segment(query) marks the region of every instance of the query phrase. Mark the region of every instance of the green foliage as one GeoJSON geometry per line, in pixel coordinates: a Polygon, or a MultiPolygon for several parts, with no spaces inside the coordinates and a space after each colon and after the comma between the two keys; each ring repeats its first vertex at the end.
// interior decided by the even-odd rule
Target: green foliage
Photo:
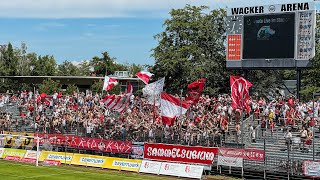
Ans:
{"type": "Polygon", "coordinates": [[[53,56],[45,55],[47,56],[39,56],[37,62],[36,60],[34,71],[34,75],[39,76],[54,76],[56,71],[56,62],[53,56]]]}
{"type": "MultiPolygon", "coordinates": [[[[121,90],[120,85],[118,85],[114,86],[111,90],[108,91],[109,94],[114,94],[119,95],[121,90]]],[[[106,93],[105,91],[104,93],[106,93]]]]}
{"type": "Polygon", "coordinates": [[[90,67],[90,62],[86,61],[82,61],[84,62],[81,62],[78,68],[79,70],[79,75],[84,76],[89,76],[91,74],[90,67]]]}
{"type": "Polygon", "coordinates": [[[142,89],[138,89],[140,90],[137,90],[134,94],[137,96],[142,96],[143,94],[142,89]]]}
{"type": "Polygon", "coordinates": [[[121,64],[119,64],[116,62],[116,58],[111,58],[108,52],[105,52],[101,54],[103,55],[101,58],[96,56],[90,61],[90,65],[94,67],[94,73],[98,76],[104,76],[105,74],[110,75],[110,74],[114,74],[115,71],[124,71],[128,70],[126,66],[121,64]],[[107,70],[107,74],[106,72],[107,70]]]}
{"type": "Polygon", "coordinates": [[[143,70],[144,68],[144,66],[143,65],[139,65],[134,63],[132,64],[126,64],[127,68],[129,72],[129,74],[133,75],[133,76],[137,73],[143,70]]]}
{"type": "Polygon", "coordinates": [[[3,93],[4,93],[10,90],[17,91],[21,90],[20,87],[20,86],[16,80],[6,79],[2,78],[4,79],[0,79],[0,92],[3,93]]]}
{"type": "Polygon", "coordinates": [[[304,100],[308,100],[312,99],[313,95],[313,93],[319,93],[320,91],[320,87],[311,86],[307,86],[300,92],[301,94],[301,98],[304,100]]]}
{"type": "Polygon", "coordinates": [[[78,67],[74,65],[70,62],[68,61],[64,61],[63,63],[58,65],[57,72],[58,75],[61,76],[78,76],[80,75],[80,71],[78,67]]]}
{"type": "Polygon", "coordinates": [[[39,86],[39,93],[45,93],[49,95],[51,95],[55,93],[55,92],[59,92],[61,90],[61,86],[59,81],[55,81],[50,79],[46,80],[44,80],[39,86]]]}
{"type": "Polygon", "coordinates": [[[165,31],[160,33],[155,36],[159,43],[153,50],[152,56],[155,58],[155,65],[150,69],[155,75],[155,79],[166,76],[166,90],[172,93],[179,93],[181,88],[185,89],[188,84],[200,78],[207,78],[207,92],[214,94],[227,91],[228,77],[225,65],[225,50],[224,46],[225,38],[225,23],[224,21],[226,14],[223,9],[214,10],[207,13],[209,8],[204,6],[198,7],[188,5],[183,9],[173,9],[170,13],[171,17],[164,22],[165,31]]]}
{"type": "Polygon", "coordinates": [[[98,80],[100,81],[96,81],[92,84],[91,89],[91,91],[94,93],[101,93],[102,91],[103,86],[104,82],[103,80],[98,80]]]}
{"type": "Polygon", "coordinates": [[[65,93],[69,95],[72,95],[73,93],[78,91],[78,87],[73,84],[71,84],[67,86],[65,93]]]}

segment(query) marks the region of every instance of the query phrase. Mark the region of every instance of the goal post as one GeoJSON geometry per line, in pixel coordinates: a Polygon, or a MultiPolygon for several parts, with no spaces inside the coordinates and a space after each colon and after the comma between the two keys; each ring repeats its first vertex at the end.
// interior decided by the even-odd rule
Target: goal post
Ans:
{"type": "Polygon", "coordinates": [[[12,144],[11,148],[15,149],[14,148],[14,146],[18,144],[19,146],[23,145],[21,144],[27,140],[33,139],[33,145],[31,146],[33,150],[34,145],[36,145],[36,166],[40,165],[39,164],[40,148],[40,140],[43,139],[37,136],[26,136],[22,135],[4,134],[0,134],[0,148],[3,147],[7,146],[8,145],[7,141],[8,142],[13,140],[14,142],[12,144]]]}

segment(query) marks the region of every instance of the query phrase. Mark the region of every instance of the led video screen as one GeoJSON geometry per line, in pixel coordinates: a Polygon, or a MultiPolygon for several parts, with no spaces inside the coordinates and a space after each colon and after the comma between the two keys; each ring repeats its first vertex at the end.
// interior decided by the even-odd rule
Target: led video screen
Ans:
{"type": "Polygon", "coordinates": [[[290,58],[294,58],[295,40],[295,13],[287,13],[285,14],[262,15],[248,16],[244,16],[243,43],[243,59],[273,59],[290,58]]]}

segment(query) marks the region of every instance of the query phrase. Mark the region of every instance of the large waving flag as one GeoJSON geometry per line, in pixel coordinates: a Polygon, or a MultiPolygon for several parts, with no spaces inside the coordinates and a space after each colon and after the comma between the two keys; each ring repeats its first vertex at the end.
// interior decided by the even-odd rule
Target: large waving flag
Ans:
{"type": "Polygon", "coordinates": [[[232,100],[232,107],[235,109],[241,109],[245,108],[246,104],[248,101],[250,97],[249,94],[249,89],[252,85],[250,82],[242,77],[238,76],[230,76],[230,81],[232,100]]]}
{"type": "Polygon", "coordinates": [[[186,99],[187,102],[193,104],[191,103],[196,103],[198,102],[201,95],[206,82],[206,80],[207,79],[203,78],[201,79],[200,79],[188,85],[188,88],[189,94],[186,99]]]}
{"type": "Polygon", "coordinates": [[[148,84],[149,81],[152,75],[155,75],[151,73],[146,71],[141,71],[135,74],[135,75],[146,84],[148,84]]]}
{"type": "Polygon", "coordinates": [[[165,78],[163,78],[159,80],[150,84],[147,84],[143,89],[143,95],[146,96],[146,104],[150,104],[152,105],[159,106],[160,104],[160,94],[163,90],[165,78]]]}
{"type": "Polygon", "coordinates": [[[108,91],[111,89],[112,89],[112,87],[118,84],[118,81],[116,79],[108,77],[109,76],[105,76],[103,88],[103,90],[108,91]]]}
{"type": "Polygon", "coordinates": [[[123,113],[128,104],[129,104],[130,100],[130,96],[132,95],[132,91],[133,89],[131,84],[130,83],[128,84],[127,93],[124,95],[107,95],[103,101],[102,101],[105,105],[107,109],[114,110],[120,113],[123,113]]]}
{"type": "Polygon", "coordinates": [[[169,126],[173,125],[175,117],[179,116],[186,113],[189,107],[189,105],[185,102],[181,102],[181,100],[169,94],[162,92],[161,95],[161,115],[163,124],[169,125],[169,126]]]}

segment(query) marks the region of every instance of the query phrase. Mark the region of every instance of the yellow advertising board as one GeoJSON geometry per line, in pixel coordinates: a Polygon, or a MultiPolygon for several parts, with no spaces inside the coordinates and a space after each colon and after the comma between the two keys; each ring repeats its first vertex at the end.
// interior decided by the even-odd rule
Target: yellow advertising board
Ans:
{"type": "MultiPolygon", "coordinates": [[[[10,146],[10,147],[14,146],[19,147],[23,147],[32,148],[34,144],[34,139],[32,138],[25,138],[17,136],[6,136],[4,143],[4,145],[10,146]]],[[[18,132],[10,132],[4,131],[4,134],[18,135],[25,136],[34,136],[34,133],[18,132]]]]}
{"type": "Polygon", "coordinates": [[[25,156],[26,150],[18,149],[5,148],[3,153],[1,157],[1,158],[5,158],[7,156],[17,156],[21,158],[23,158],[25,156]]]}
{"type": "Polygon", "coordinates": [[[102,168],[106,162],[107,161],[107,157],[102,156],[98,156],[82,154],[74,154],[72,159],[71,164],[76,165],[88,166],[93,167],[98,167],[102,168]]]}
{"type": "Polygon", "coordinates": [[[59,152],[46,151],[42,151],[40,155],[39,161],[43,161],[47,159],[48,160],[56,160],[61,162],[62,163],[71,164],[72,158],[73,160],[73,155],[75,154],[71,153],[59,152]]]}
{"type": "Polygon", "coordinates": [[[108,157],[106,158],[106,162],[103,167],[103,168],[119,170],[123,170],[128,171],[138,172],[141,164],[142,160],[133,159],[129,159],[117,158],[108,157]]]}

